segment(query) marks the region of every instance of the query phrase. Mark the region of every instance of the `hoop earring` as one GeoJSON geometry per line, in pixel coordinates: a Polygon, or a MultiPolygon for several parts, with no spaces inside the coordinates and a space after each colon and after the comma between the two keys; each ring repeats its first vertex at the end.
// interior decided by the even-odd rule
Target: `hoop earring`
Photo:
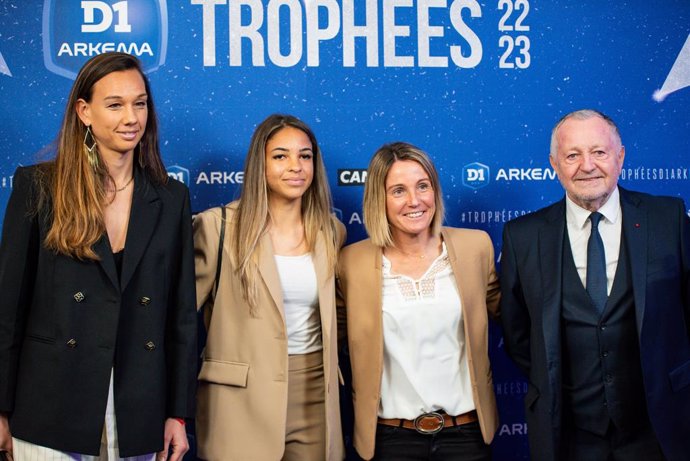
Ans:
{"type": "Polygon", "coordinates": [[[90,126],[87,127],[83,143],[88,162],[94,170],[97,168],[99,163],[98,158],[98,153],[96,149],[97,145],[96,140],[91,131],[90,126]]]}

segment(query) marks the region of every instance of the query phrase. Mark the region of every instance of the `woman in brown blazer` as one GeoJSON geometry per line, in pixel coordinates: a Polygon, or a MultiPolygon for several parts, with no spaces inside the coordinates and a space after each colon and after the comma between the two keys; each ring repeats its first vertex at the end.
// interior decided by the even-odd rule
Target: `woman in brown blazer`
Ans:
{"type": "Polygon", "coordinates": [[[197,300],[199,308],[206,306],[205,317],[208,335],[199,378],[197,418],[198,455],[206,460],[267,461],[340,461],[344,455],[339,412],[334,273],[338,250],[344,239],[344,226],[331,215],[331,198],[321,154],[314,134],[303,122],[289,115],[271,115],[258,126],[252,138],[245,165],[245,178],[240,199],[226,206],[225,230],[221,232],[222,212],[217,208],[202,212],[194,221],[197,300]],[[216,293],[214,287],[217,272],[219,240],[223,233],[222,262],[216,293]]]}
{"type": "Polygon", "coordinates": [[[409,144],[398,142],[380,147],[370,162],[364,194],[364,223],[370,238],[343,248],[338,268],[339,286],[342,299],[339,311],[340,327],[346,327],[351,361],[354,410],[355,414],[354,446],[363,459],[392,460],[420,460],[441,459],[490,460],[490,446],[498,421],[488,354],[488,316],[498,316],[499,287],[494,265],[493,244],[483,231],[442,227],[444,211],[440,186],[435,168],[426,153],[409,144]]]}

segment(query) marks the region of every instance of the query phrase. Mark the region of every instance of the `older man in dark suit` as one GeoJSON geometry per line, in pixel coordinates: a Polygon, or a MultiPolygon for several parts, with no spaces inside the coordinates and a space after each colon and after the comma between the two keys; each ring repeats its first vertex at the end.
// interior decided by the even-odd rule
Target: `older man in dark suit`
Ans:
{"type": "Polygon", "coordinates": [[[563,116],[552,132],[550,162],[566,192],[565,198],[550,206],[508,223],[504,228],[502,260],[502,320],[507,351],[530,380],[525,402],[532,459],[539,460],[690,460],[690,223],[682,200],[627,191],[617,185],[625,155],[618,129],[611,119],[598,111],[582,110],[563,116]]]}

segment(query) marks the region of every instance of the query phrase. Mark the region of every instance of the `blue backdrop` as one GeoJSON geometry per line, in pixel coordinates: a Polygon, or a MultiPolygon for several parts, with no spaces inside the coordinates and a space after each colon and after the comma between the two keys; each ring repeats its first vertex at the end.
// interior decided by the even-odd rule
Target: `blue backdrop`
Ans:
{"type": "MultiPolygon", "coordinates": [[[[565,0],[173,0],[21,0],[0,0],[0,212],[5,208],[15,167],[48,158],[75,72],[92,54],[119,49],[138,55],[147,66],[160,119],[163,156],[171,175],[189,185],[195,212],[230,200],[237,196],[244,156],[254,127],[272,112],[289,112],[311,124],[321,144],[338,214],[347,226],[349,242],[365,237],[361,216],[362,172],[375,149],[385,142],[404,139],[429,151],[440,171],[449,225],[488,230],[499,254],[502,225],[514,217],[542,207],[562,197],[562,190],[548,162],[550,128],[564,113],[581,108],[598,108],[619,123],[627,153],[621,183],[631,189],[690,198],[690,110],[690,2],[686,0],[629,1],[565,0]]],[[[528,455],[522,401],[527,385],[502,350],[500,329],[492,326],[490,345],[501,423],[494,445],[495,460],[527,459],[528,455]]]]}

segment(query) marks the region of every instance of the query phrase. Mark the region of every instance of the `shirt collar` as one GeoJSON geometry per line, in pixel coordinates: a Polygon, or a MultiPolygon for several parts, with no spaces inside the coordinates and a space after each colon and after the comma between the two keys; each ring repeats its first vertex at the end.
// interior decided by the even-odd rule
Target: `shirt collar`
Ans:
{"type": "MultiPolygon", "coordinates": [[[[592,212],[581,207],[571,200],[566,193],[566,218],[568,223],[575,224],[578,229],[583,229],[589,217],[592,212]]],[[[618,188],[616,187],[604,205],[600,209],[596,210],[603,215],[605,220],[611,223],[616,223],[621,213],[620,198],[618,188]]]]}

